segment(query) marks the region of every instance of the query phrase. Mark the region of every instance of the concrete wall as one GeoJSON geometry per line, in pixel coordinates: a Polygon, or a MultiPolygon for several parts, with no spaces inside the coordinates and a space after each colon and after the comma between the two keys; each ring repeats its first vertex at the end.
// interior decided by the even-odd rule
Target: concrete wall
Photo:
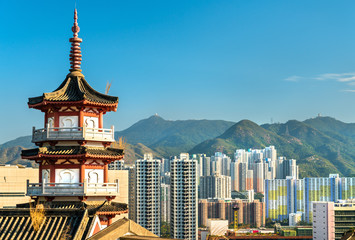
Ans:
{"type": "Polygon", "coordinates": [[[31,168],[19,167],[15,165],[6,165],[4,166],[0,166],[0,208],[7,207],[13,207],[20,203],[25,203],[30,201],[30,198],[25,196],[26,192],[26,181],[28,178],[30,182],[38,182],[39,178],[39,170],[35,168],[31,168]]]}

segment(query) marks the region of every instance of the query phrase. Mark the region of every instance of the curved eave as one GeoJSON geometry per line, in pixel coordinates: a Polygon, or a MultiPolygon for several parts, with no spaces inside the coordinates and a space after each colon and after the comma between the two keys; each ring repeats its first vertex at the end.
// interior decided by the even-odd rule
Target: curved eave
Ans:
{"type": "Polygon", "coordinates": [[[114,103],[102,103],[85,100],[77,101],[49,101],[45,100],[41,102],[36,104],[32,104],[28,103],[29,108],[32,108],[42,110],[47,108],[53,105],[56,106],[63,106],[74,105],[79,106],[96,107],[100,107],[107,108],[107,110],[113,111],[117,112],[118,102],[114,103]]]}
{"type": "Polygon", "coordinates": [[[75,158],[73,159],[80,158],[88,158],[92,159],[109,160],[114,161],[123,159],[124,155],[122,152],[122,155],[113,156],[111,155],[105,155],[85,154],[81,154],[71,155],[65,154],[61,155],[43,154],[39,154],[31,156],[20,156],[24,159],[32,160],[43,159],[41,158],[46,159],[50,158],[53,159],[60,159],[75,158]]]}
{"type": "Polygon", "coordinates": [[[95,213],[98,215],[118,215],[128,213],[128,208],[127,210],[117,211],[101,211],[99,210],[95,213]]]}

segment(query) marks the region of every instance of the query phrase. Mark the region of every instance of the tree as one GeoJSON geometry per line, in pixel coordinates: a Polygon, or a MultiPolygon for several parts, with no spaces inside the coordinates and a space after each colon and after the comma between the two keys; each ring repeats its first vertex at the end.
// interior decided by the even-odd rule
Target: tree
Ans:
{"type": "Polygon", "coordinates": [[[254,194],[254,199],[258,199],[261,203],[263,201],[261,200],[265,197],[264,196],[262,193],[258,193],[258,192],[254,194]]]}
{"type": "Polygon", "coordinates": [[[265,227],[269,228],[273,228],[275,223],[274,220],[273,222],[271,218],[266,218],[265,223],[265,227]]]}
{"type": "Polygon", "coordinates": [[[169,238],[171,237],[170,234],[170,224],[166,222],[163,222],[162,220],[161,225],[161,237],[165,238],[169,238]]]}
{"type": "Polygon", "coordinates": [[[309,223],[303,220],[302,220],[298,222],[297,225],[298,226],[312,226],[312,223],[309,223]]]}

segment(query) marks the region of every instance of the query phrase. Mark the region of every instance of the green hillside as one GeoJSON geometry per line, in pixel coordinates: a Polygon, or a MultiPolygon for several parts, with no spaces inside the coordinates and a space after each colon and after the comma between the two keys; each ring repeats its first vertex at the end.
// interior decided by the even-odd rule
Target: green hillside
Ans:
{"type": "Polygon", "coordinates": [[[208,139],[210,139],[220,135],[227,129],[235,123],[219,120],[181,120],[173,121],[165,120],[159,116],[155,115],[145,119],[144,119],[134,124],[127,129],[116,133],[116,136],[124,137],[129,144],[134,144],[141,143],[163,156],[179,155],[179,153],[187,151],[197,144],[208,139]]]}
{"type": "Polygon", "coordinates": [[[355,171],[353,164],[353,159],[355,159],[355,152],[351,146],[338,140],[333,138],[302,122],[293,120],[283,124],[267,124],[260,126],[255,123],[248,120],[244,120],[235,124],[224,133],[216,138],[205,141],[192,148],[189,153],[206,153],[211,154],[216,151],[223,148],[225,153],[232,155],[236,149],[263,148],[270,145],[274,145],[277,148],[279,156],[285,156],[290,159],[291,158],[297,159],[300,167],[300,172],[301,176],[326,176],[330,173],[339,173],[343,175],[352,175],[355,171]]]}

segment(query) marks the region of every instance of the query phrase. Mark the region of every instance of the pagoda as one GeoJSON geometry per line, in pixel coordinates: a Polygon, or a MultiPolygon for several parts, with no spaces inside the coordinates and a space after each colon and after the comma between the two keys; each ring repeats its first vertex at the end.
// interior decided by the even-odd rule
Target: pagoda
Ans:
{"type": "Polygon", "coordinates": [[[69,74],[56,90],[38,97],[29,98],[28,107],[40,110],[44,113],[44,128],[37,129],[33,126],[32,141],[39,148],[22,150],[22,158],[34,161],[39,165],[39,183],[27,183],[27,195],[38,202],[44,202],[52,206],[75,205],[96,206],[97,213],[100,217],[101,224],[108,226],[116,215],[127,211],[127,207],[117,206],[111,202],[119,192],[118,183],[108,183],[108,164],[113,161],[122,160],[124,152],[115,142],[114,135],[114,128],[105,129],[103,123],[103,116],[108,112],[117,110],[118,102],[118,97],[111,96],[100,93],[92,88],[86,80],[80,68],[82,57],[80,44],[83,40],[77,36],[80,30],[77,20],[77,9],[74,13],[73,37],[69,39],[71,43],[70,60],[71,65],[69,74]],[[115,145],[118,147],[110,147],[115,145]]]}

